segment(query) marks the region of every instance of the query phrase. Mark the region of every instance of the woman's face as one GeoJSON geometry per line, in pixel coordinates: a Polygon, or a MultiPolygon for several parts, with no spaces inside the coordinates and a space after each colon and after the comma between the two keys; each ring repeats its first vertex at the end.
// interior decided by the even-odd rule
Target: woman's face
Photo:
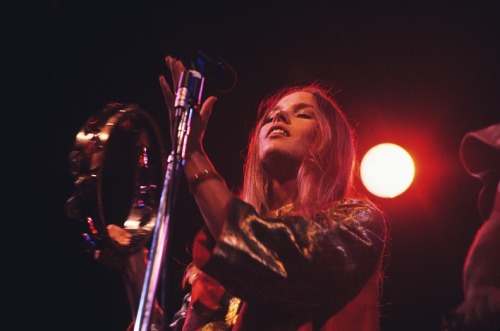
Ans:
{"type": "Polygon", "coordinates": [[[259,133],[259,153],[260,159],[264,161],[268,160],[274,156],[285,156],[294,160],[298,160],[303,158],[311,143],[315,135],[318,125],[313,94],[306,92],[296,92],[285,96],[268,112],[263,121],[259,133]]]}

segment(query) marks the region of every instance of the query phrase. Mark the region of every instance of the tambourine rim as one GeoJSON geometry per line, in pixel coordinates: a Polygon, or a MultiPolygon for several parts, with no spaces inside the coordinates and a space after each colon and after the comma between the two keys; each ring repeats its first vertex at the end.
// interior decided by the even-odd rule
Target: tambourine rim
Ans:
{"type": "MultiPolygon", "coordinates": [[[[107,221],[103,205],[103,191],[102,193],[104,164],[105,156],[111,146],[109,144],[113,131],[127,115],[137,115],[144,120],[147,125],[144,129],[148,135],[152,145],[157,148],[160,173],[164,174],[166,167],[166,161],[162,136],[155,122],[150,114],[135,105],[124,105],[107,113],[101,114],[100,124],[94,127],[92,132],[88,132],[89,123],[95,116],[88,119],[84,124],[78,133],[75,143],[74,150],[83,150],[90,144],[93,139],[97,141],[94,151],[88,154],[88,163],[80,173],[80,175],[87,175],[95,178],[95,195],[87,214],[88,215],[82,215],[86,222],[89,216],[97,232],[90,235],[95,239],[102,242],[99,246],[109,247],[120,252],[131,253],[141,248],[150,238],[156,222],[159,198],[155,201],[151,218],[145,226],[141,228],[143,239],[131,244],[127,246],[121,245],[110,239],[107,229],[107,221]],[[150,234],[144,236],[144,232],[150,234]]],[[[136,210],[131,202],[127,211],[127,221],[136,210]]],[[[162,184],[161,180],[157,185],[160,193],[162,184]]],[[[137,193],[138,192],[134,192],[134,197],[137,193]]],[[[138,189],[134,186],[134,190],[138,189]]]]}

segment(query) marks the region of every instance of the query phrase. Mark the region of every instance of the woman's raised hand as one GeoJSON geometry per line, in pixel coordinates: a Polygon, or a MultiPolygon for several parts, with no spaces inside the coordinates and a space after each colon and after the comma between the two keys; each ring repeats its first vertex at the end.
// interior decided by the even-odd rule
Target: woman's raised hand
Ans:
{"type": "MultiPolygon", "coordinates": [[[[214,104],[217,99],[215,96],[209,96],[203,103],[199,112],[195,112],[191,120],[191,130],[186,153],[189,153],[197,149],[202,149],[202,141],[211,112],[214,104]]],[[[177,128],[172,127],[175,121],[175,91],[171,88],[166,79],[163,75],[160,75],[159,81],[169,113],[171,137],[176,134],[177,128]]],[[[171,56],[166,56],[165,61],[171,73],[173,83],[176,84],[179,80],[183,71],[187,70],[181,61],[171,56]]]]}

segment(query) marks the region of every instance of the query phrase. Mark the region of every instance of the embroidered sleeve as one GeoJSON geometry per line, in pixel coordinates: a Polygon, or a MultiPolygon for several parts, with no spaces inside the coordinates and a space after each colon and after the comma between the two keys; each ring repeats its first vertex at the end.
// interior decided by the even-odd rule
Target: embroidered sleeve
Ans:
{"type": "Polygon", "coordinates": [[[364,200],[351,199],[337,202],[324,212],[310,219],[296,216],[290,216],[282,218],[264,218],[258,215],[253,207],[240,200],[234,201],[223,232],[217,243],[205,235],[195,243],[194,256],[196,264],[208,274],[219,280],[225,287],[244,300],[262,305],[280,305],[280,307],[301,308],[314,307],[333,302],[346,302],[353,298],[379,269],[384,250],[386,230],[384,217],[374,205],[364,200]]]}

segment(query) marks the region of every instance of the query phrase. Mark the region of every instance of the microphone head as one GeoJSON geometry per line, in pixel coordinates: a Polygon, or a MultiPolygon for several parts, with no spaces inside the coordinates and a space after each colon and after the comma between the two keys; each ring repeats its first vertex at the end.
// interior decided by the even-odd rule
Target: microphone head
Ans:
{"type": "Polygon", "coordinates": [[[197,51],[195,69],[198,70],[205,78],[205,82],[207,85],[211,85],[214,90],[220,93],[225,93],[231,91],[236,86],[237,80],[237,74],[233,67],[219,57],[211,56],[200,50],[197,51]]]}

